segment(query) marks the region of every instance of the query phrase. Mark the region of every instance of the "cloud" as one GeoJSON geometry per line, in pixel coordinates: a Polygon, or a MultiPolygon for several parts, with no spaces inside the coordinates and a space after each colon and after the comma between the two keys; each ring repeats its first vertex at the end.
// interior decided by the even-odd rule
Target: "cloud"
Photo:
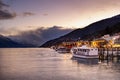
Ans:
{"type": "Polygon", "coordinates": [[[48,16],[48,14],[46,13],[44,13],[43,16],[48,16]]]}
{"type": "Polygon", "coordinates": [[[8,11],[4,10],[0,10],[0,20],[5,19],[11,19],[15,17],[16,17],[16,13],[9,13],[8,11]]]}
{"type": "Polygon", "coordinates": [[[46,42],[46,41],[57,38],[66,34],[70,32],[71,31],[73,30],[71,29],[62,29],[62,27],[56,26],[52,26],[54,27],[46,28],[42,27],[33,31],[26,31],[22,32],[18,35],[14,36],[9,36],[10,38],[16,41],[20,41],[19,42],[31,44],[39,46],[46,42]]]}
{"type": "Polygon", "coordinates": [[[3,3],[2,0],[0,0],[0,8],[1,10],[4,6],[8,7],[8,5],[3,3]]]}
{"type": "Polygon", "coordinates": [[[3,2],[4,1],[0,0],[0,20],[7,19],[11,19],[15,17],[16,17],[16,13],[11,13],[7,10],[3,8],[5,7],[8,7],[8,5],[3,3],[3,2]]]}
{"type": "Polygon", "coordinates": [[[16,29],[18,28],[12,27],[0,27],[0,34],[5,35],[3,36],[15,35],[19,34],[20,30],[16,29]]]}
{"type": "Polygon", "coordinates": [[[30,12],[25,12],[24,11],[23,16],[31,16],[36,15],[34,13],[30,12]]]}

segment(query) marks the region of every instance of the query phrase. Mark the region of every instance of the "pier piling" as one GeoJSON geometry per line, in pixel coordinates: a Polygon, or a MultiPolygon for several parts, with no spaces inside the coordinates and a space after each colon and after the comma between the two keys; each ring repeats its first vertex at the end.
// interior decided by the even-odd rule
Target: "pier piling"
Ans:
{"type": "Polygon", "coordinates": [[[107,60],[107,62],[112,61],[113,63],[115,58],[116,58],[118,63],[120,59],[120,48],[100,48],[98,49],[99,57],[99,61],[103,61],[107,60]]]}

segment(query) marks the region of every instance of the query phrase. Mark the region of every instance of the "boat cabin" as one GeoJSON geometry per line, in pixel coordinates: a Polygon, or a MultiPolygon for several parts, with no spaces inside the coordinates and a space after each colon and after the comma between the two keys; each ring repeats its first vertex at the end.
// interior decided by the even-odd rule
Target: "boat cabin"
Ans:
{"type": "Polygon", "coordinates": [[[98,55],[98,49],[97,48],[93,48],[85,46],[81,46],[83,47],[76,47],[72,49],[72,53],[76,55],[84,55],[88,56],[93,55],[98,55]]]}

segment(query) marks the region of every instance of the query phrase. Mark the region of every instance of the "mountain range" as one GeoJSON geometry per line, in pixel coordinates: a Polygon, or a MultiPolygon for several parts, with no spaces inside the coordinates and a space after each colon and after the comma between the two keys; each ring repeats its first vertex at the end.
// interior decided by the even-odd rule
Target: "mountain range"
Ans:
{"type": "Polygon", "coordinates": [[[18,48],[23,47],[34,47],[31,45],[19,43],[10,39],[10,38],[5,37],[1,35],[0,36],[0,48],[16,48],[20,47],[18,48]]]}
{"type": "Polygon", "coordinates": [[[8,37],[14,41],[17,41],[19,43],[30,44],[38,47],[39,46],[46,42],[46,41],[57,38],[58,37],[66,34],[72,31],[74,29],[67,29],[69,28],[65,29],[64,29],[60,26],[55,26],[51,27],[47,27],[49,28],[41,27],[34,30],[30,30],[22,32],[18,32],[20,33],[18,35],[8,36],[8,37]]]}
{"type": "Polygon", "coordinates": [[[19,35],[14,36],[10,36],[6,37],[7,36],[0,35],[0,48],[9,47],[7,48],[14,47],[40,47],[38,46],[43,47],[50,47],[54,45],[59,44],[65,41],[69,41],[84,40],[91,40],[102,37],[103,36],[107,34],[114,35],[115,33],[119,33],[120,31],[120,15],[119,15],[99,21],[98,21],[87,26],[83,28],[79,28],[75,30],[69,29],[63,30],[65,29],[61,29],[61,27],[55,26],[51,28],[46,29],[42,28],[38,29],[34,31],[26,32],[24,32],[19,35]],[[54,38],[57,37],[59,38],[54,38]],[[61,36],[62,35],[64,36],[61,36]],[[45,42],[46,41],[48,42],[45,42]]]}
{"type": "Polygon", "coordinates": [[[91,24],[83,28],[80,28],[73,31],[65,35],[55,39],[48,41],[39,47],[48,47],[59,44],[65,41],[74,41],[79,39],[80,40],[92,40],[96,38],[99,38],[107,34],[114,35],[112,34],[119,33],[120,31],[120,15],[118,15],[116,16],[102,20],[91,24]]]}

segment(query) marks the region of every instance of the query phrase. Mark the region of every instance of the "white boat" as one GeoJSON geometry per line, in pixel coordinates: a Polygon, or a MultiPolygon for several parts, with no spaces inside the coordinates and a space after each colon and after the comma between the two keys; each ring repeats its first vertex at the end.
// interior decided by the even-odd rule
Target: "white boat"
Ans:
{"type": "Polygon", "coordinates": [[[82,58],[92,58],[90,59],[94,58],[98,58],[98,48],[86,47],[88,46],[84,45],[81,47],[73,47],[71,50],[72,55],[73,53],[73,57],[82,58]]]}

